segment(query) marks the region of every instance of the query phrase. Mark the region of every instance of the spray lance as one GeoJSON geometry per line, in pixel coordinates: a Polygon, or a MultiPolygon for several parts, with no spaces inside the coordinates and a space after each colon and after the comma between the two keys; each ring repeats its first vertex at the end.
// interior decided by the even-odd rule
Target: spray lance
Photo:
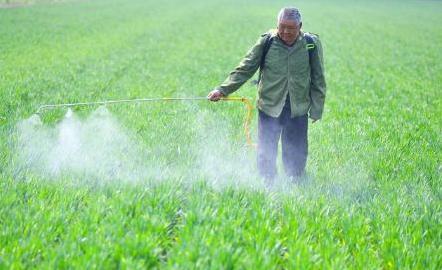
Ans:
{"type": "MultiPolygon", "coordinates": [[[[105,101],[85,102],[74,103],[54,104],[48,104],[40,106],[35,114],[41,115],[45,110],[49,110],[53,109],[66,107],[70,108],[73,107],[86,106],[109,105],[125,103],[132,103],[155,102],[163,102],[186,101],[200,101],[207,100],[207,97],[186,97],[182,98],[174,97],[168,98],[146,98],[132,99],[110,100],[105,101]]],[[[252,142],[250,134],[250,125],[252,114],[253,107],[249,99],[242,97],[223,97],[219,100],[223,101],[242,102],[245,106],[247,111],[244,120],[243,128],[246,139],[247,145],[251,147],[256,147],[256,145],[252,142]]]]}

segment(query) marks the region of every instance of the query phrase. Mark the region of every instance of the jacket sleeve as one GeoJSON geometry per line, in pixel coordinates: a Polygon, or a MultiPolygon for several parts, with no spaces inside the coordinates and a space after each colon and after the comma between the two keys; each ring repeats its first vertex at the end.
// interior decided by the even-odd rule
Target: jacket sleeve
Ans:
{"type": "Polygon", "coordinates": [[[326,93],[326,85],[324,73],[324,66],[323,59],[322,46],[320,40],[316,37],[314,37],[315,48],[311,61],[311,78],[310,95],[312,104],[310,110],[310,118],[317,120],[322,117],[326,93]]]}
{"type": "Polygon", "coordinates": [[[263,34],[256,43],[248,52],[237,67],[233,70],[222,84],[214,89],[219,90],[226,96],[234,92],[240,88],[247,80],[251,78],[258,69],[260,64],[261,58],[266,37],[263,34]]]}

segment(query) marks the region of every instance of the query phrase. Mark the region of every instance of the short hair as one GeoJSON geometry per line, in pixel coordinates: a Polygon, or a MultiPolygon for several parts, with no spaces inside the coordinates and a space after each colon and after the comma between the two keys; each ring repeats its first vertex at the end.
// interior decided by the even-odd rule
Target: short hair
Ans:
{"type": "Polygon", "coordinates": [[[278,19],[277,23],[279,24],[282,20],[288,20],[293,21],[298,25],[300,25],[302,21],[302,18],[300,13],[298,9],[294,7],[285,7],[281,9],[278,15],[278,19]]]}

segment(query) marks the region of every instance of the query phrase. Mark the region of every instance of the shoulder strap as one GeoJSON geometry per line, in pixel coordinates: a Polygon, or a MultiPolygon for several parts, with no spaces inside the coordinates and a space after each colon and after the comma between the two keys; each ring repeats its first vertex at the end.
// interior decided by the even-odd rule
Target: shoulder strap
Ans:
{"type": "Polygon", "coordinates": [[[307,43],[307,49],[309,53],[309,57],[311,60],[313,52],[315,48],[315,45],[313,39],[310,35],[306,33],[305,36],[307,43]]]}
{"type": "Polygon", "coordinates": [[[264,45],[263,52],[261,56],[260,66],[259,69],[259,73],[257,83],[258,84],[261,79],[262,75],[262,71],[264,67],[265,62],[265,58],[268,52],[273,41],[273,37],[271,33],[267,33],[266,35],[266,39],[264,45]]]}
{"type": "Polygon", "coordinates": [[[309,55],[309,60],[311,61],[313,53],[316,47],[313,39],[310,33],[305,33],[304,37],[306,38],[307,44],[307,48],[309,55]]]}

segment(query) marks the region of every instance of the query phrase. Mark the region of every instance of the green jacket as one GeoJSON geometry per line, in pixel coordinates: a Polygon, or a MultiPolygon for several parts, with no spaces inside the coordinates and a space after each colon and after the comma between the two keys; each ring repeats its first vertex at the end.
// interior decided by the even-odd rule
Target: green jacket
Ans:
{"type": "MultiPolygon", "coordinates": [[[[266,56],[264,67],[262,71],[262,78],[258,86],[258,99],[257,108],[272,117],[277,117],[281,114],[288,92],[290,97],[291,113],[291,117],[303,115],[309,113],[311,119],[320,119],[322,115],[326,91],[326,85],[324,75],[322,48],[319,38],[315,35],[311,35],[315,44],[315,48],[312,57],[311,62],[312,66],[310,68],[309,54],[307,48],[307,42],[304,36],[306,34],[301,31],[299,36],[291,50],[281,41],[275,33],[272,33],[275,37],[266,56]]],[[[226,80],[219,86],[215,88],[219,90],[226,96],[232,93],[241,87],[246,81],[252,77],[259,67],[266,37],[263,34],[240,63],[230,74],[226,80]]]]}

